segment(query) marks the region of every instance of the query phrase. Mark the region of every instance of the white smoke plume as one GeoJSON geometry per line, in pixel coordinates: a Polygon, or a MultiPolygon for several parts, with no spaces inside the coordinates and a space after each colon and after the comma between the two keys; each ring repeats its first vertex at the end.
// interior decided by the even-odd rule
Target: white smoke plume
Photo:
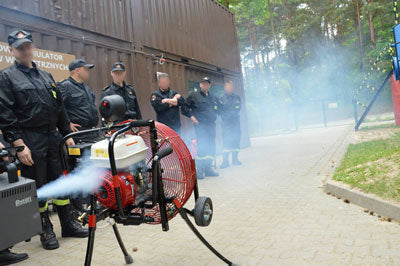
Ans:
{"type": "Polygon", "coordinates": [[[38,198],[43,200],[47,199],[67,196],[73,198],[82,195],[87,195],[92,193],[97,190],[97,188],[101,186],[103,182],[102,178],[105,173],[105,169],[100,168],[96,167],[90,163],[88,159],[84,159],[80,166],[66,176],[62,175],[58,179],[47,184],[37,190],[38,198]]]}

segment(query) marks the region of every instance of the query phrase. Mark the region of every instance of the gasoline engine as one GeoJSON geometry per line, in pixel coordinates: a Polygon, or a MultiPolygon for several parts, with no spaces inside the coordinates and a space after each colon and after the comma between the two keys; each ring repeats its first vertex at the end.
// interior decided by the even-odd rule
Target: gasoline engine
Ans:
{"type": "MultiPolygon", "coordinates": [[[[140,136],[130,135],[125,135],[118,138],[114,145],[116,167],[118,171],[116,177],[121,193],[122,206],[125,208],[133,205],[142,206],[151,191],[151,186],[149,174],[149,169],[146,165],[145,158],[146,160],[147,147],[144,141],[140,136]]],[[[117,210],[116,196],[114,193],[114,188],[113,177],[110,170],[105,172],[103,185],[96,192],[97,198],[100,204],[106,208],[117,210]]],[[[110,169],[110,165],[108,157],[108,140],[103,140],[92,145],[91,150],[91,155],[90,159],[93,164],[102,168],[110,169]]]]}

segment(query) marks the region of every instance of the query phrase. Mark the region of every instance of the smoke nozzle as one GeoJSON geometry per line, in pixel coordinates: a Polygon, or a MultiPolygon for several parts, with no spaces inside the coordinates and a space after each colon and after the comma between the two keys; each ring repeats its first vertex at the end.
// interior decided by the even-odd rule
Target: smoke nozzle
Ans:
{"type": "Polygon", "coordinates": [[[117,95],[111,95],[105,97],[101,99],[99,110],[101,115],[105,120],[110,121],[114,121],[123,120],[125,113],[126,109],[126,105],[124,100],[121,96],[117,95]]]}

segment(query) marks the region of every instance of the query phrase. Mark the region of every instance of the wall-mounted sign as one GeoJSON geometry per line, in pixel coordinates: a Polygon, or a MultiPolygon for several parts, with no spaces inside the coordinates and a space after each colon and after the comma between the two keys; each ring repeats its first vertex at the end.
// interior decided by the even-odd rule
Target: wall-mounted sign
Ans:
{"type": "MultiPolygon", "coordinates": [[[[68,66],[71,61],[75,59],[75,55],[60,53],[52,51],[39,49],[35,48],[34,53],[34,58],[33,60],[40,69],[50,72],[53,76],[56,81],[60,81],[68,77],[69,73],[68,66]]],[[[2,42],[0,42],[0,69],[3,69],[13,64],[14,63],[14,59],[9,49],[9,44],[2,42]]]]}

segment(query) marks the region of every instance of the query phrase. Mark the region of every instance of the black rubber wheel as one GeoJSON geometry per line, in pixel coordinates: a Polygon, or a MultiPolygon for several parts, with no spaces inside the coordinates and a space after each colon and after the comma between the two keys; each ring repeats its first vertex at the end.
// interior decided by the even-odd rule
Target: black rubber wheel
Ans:
{"type": "Polygon", "coordinates": [[[208,226],[211,222],[213,214],[213,207],[211,199],[208,197],[199,197],[196,201],[195,203],[194,214],[195,223],[199,226],[204,227],[208,226]]]}

